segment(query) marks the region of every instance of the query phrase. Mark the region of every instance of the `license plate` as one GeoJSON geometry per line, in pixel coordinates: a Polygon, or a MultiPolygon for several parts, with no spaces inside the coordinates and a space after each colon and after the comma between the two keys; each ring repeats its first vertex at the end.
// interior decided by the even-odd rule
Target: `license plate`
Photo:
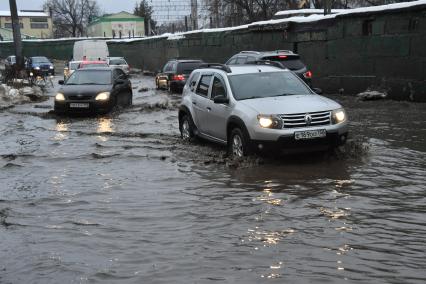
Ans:
{"type": "Polygon", "coordinates": [[[321,138],[326,137],[326,130],[324,129],[320,129],[318,130],[312,130],[295,132],[295,139],[298,140],[304,140],[308,139],[321,138]]]}
{"type": "Polygon", "coordinates": [[[89,108],[89,103],[70,103],[70,108],[89,108]]]}

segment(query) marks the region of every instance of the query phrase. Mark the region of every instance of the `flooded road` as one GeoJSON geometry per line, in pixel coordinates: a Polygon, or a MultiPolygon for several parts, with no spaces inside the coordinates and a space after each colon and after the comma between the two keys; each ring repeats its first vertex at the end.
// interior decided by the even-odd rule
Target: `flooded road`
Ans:
{"type": "Polygon", "coordinates": [[[224,148],[205,142],[195,144],[181,143],[177,122],[177,108],[180,98],[154,89],[154,78],[138,76],[132,79],[134,87],[134,104],[132,108],[106,116],[87,118],[58,118],[49,113],[54,101],[20,105],[0,111],[0,283],[296,283],[424,283],[426,279],[426,206],[426,105],[391,101],[359,102],[351,97],[334,97],[346,107],[350,120],[351,139],[346,147],[334,155],[285,156],[280,158],[254,157],[238,162],[227,159],[224,148]],[[149,90],[139,92],[143,86],[149,90]]]}

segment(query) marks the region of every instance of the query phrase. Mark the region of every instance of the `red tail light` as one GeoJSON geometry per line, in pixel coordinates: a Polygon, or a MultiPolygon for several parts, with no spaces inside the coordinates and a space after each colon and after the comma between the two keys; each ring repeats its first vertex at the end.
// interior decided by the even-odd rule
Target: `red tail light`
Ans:
{"type": "Polygon", "coordinates": [[[308,79],[312,78],[312,72],[310,71],[308,71],[304,73],[303,76],[308,79]]]}
{"type": "Polygon", "coordinates": [[[177,81],[184,81],[185,79],[186,78],[182,75],[173,75],[172,80],[177,81]]]}
{"type": "Polygon", "coordinates": [[[278,58],[287,58],[287,56],[285,55],[279,55],[278,58]]]}

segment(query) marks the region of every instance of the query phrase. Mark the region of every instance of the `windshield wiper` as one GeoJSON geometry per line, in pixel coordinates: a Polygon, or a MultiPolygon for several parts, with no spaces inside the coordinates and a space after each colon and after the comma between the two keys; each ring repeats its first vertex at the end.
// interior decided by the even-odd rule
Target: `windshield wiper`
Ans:
{"type": "Polygon", "coordinates": [[[282,93],[284,94],[281,94],[270,96],[271,97],[287,96],[293,95],[297,95],[298,94],[290,93],[282,93]]]}
{"type": "Polygon", "coordinates": [[[253,96],[249,97],[240,99],[241,100],[254,99],[259,98],[263,98],[265,97],[257,96],[253,96]]]}

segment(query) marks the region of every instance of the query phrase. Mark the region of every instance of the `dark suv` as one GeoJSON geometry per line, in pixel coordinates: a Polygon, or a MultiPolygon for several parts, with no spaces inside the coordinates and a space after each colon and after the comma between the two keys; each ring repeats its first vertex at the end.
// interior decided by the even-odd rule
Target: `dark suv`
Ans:
{"type": "Polygon", "coordinates": [[[261,52],[255,51],[243,51],[231,57],[226,63],[226,65],[236,65],[245,64],[249,62],[255,62],[261,60],[269,61],[273,61],[281,63],[283,67],[287,68],[292,71],[297,75],[309,85],[311,85],[312,72],[308,69],[306,65],[300,60],[300,56],[288,50],[278,50],[274,51],[265,51],[261,52]]]}
{"type": "Polygon", "coordinates": [[[193,70],[205,62],[201,60],[191,59],[172,59],[167,62],[163,68],[156,76],[156,85],[157,89],[164,88],[168,89],[171,92],[175,92],[182,91],[187,79],[193,70]]]}

